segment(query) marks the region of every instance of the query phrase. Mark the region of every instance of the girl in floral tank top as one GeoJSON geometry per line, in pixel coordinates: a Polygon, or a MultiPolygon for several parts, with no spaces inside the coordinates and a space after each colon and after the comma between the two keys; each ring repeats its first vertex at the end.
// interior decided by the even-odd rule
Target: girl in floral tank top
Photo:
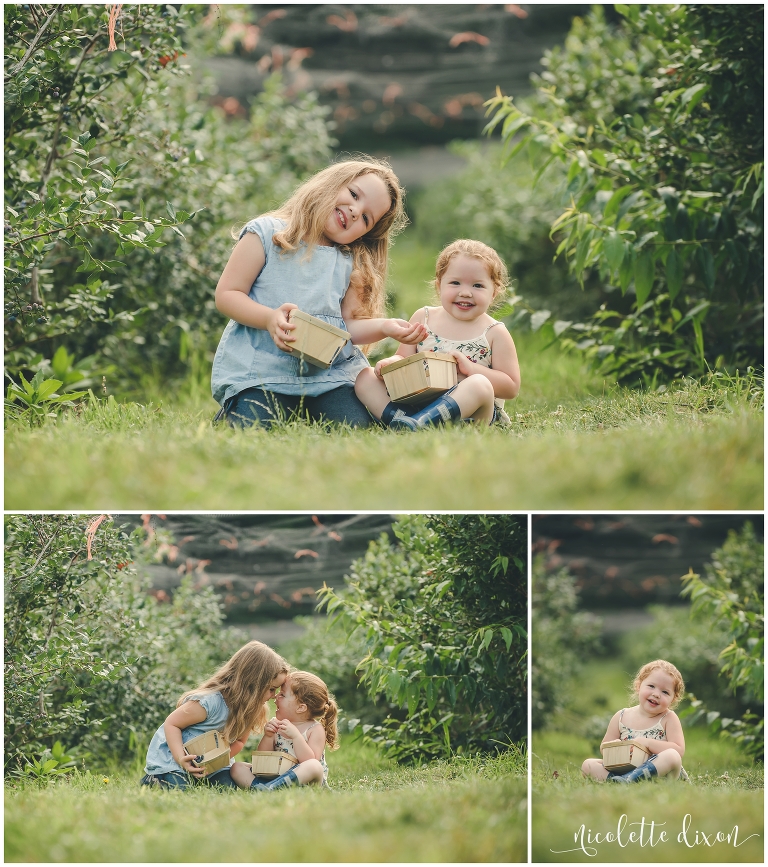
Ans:
{"type": "Polygon", "coordinates": [[[688,777],[682,766],[682,758],[685,752],[685,740],[679,719],[672,709],[677,704],[684,693],[684,682],[678,669],[667,660],[655,660],[641,667],[633,682],[633,690],[638,699],[638,706],[618,710],[611,720],[602,743],[616,740],[631,741],[639,745],[649,753],[649,757],[644,764],[623,775],[615,774],[606,770],[601,759],[591,758],[585,760],[582,766],[582,773],[597,780],[625,783],[638,782],[668,775],[688,781],[688,777]]]}
{"type": "Polygon", "coordinates": [[[357,376],[354,391],[372,415],[388,427],[414,429],[463,419],[484,425],[498,421],[510,423],[503,409],[505,399],[516,398],[520,387],[520,371],[514,342],[506,327],[490,316],[487,311],[503,294],[508,282],[507,270],[496,251],[481,242],[463,239],[454,242],[444,249],[437,259],[435,285],[440,301],[440,307],[424,307],[414,313],[410,321],[425,328],[428,334],[417,345],[400,343],[396,355],[379,361],[374,369],[364,369],[357,376]],[[413,355],[418,351],[445,352],[453,356],[457,364],[458,384],[424,407],[401,406],[391,402],[382,375],[383,366],[413,355]]]}

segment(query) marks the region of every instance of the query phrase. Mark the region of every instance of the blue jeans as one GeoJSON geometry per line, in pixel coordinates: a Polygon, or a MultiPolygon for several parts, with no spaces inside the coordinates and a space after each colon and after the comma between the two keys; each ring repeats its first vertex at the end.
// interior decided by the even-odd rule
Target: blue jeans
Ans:
{"type": "Polygon", "coordinates": [[[315,421],[323,420],[338,423],[346,423],[353,427],[366,427],[372,424],[373,420],[350,386],[341,386],[318,396],[285,395],[256,388],[248,388],[228,399],[214,420],[227,419],[232,426],[248,427],[256,424],[270,427],[274,422],[287,421],[293,414],[315,421]]]}
{"type": "Polygon", "coordinates": [[[202,779],[198,779],[184,773],[174,771],[152,775],[144,774],[139,785],[156,787],[164,789],[185,789],[192,786],[203,785],[227,788],[238,788],[236,784],[232,779],[229,768],[223,768],[202,779]]]}

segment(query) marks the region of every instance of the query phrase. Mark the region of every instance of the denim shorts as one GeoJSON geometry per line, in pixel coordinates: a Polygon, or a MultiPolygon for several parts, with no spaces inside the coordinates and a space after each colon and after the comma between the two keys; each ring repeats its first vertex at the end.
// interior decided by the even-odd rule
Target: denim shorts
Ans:
{"type": "Polygon", "coordinates": [[[204,778],[200,779],[195,778],[185,773],[174,771],[153,775],[145,774],[140,781],[140,785],[163,789],[184,789],[195,786],[203,786],[229,788],[238,788],[236,784],[232,779],[229,768],[223,768],[204,778]]]}

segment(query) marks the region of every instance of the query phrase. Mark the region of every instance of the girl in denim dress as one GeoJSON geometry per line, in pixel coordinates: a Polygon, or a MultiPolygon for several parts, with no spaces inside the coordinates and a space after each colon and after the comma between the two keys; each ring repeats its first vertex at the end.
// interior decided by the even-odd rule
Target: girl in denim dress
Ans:
{"type": "Polygon", "coordinates": [[[582,774],[597,780],[621,783],[641,782],[669,775],[671,779],[689,780],[682,766],[682,759],[685,752],[685,741],[680,720],[672,709],[678,704],[684,693],[684,682],[681,674],[673,664],[665,660],[655,660],[642,666],[635,677],[632,687],[638,702],[637,706],[622,709],[614,714],[602,743],[615,740],[632,740],[650,753],[650,757],[645,763],[625,774],[620,775],[606,770],[601,759],[592,758],[585,760],[582,766],[582,774]]]}
{"type": "Polygon", "coordinates": [[[360,348],[389,336],[407,345],[416,344],[427,335],[424,325],[383,317],[388,250],[391,240],[406,224],[400,184],[388,164],[368,157],[332,164],[301,185],[281,208],[246,223],[216,288],[216,308],[230,318],[215,355],[212,374],[212,394],[223,407],[217,416],[238,425],[269,424],[295,413],[366,427],[372,420],[354,393],[355,378],[369,364],[360,348]],[[288,353],[296,326],[287,317],[295,308],[349,332],[351,337],[328,369],[322,369],[288,353]]]}

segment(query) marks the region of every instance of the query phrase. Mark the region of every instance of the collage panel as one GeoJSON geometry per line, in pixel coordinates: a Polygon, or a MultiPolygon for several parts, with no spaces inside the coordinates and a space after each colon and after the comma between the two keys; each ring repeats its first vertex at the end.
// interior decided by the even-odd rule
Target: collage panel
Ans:
{"type": "Polygon", "coordinates": [[[17,513],[5,515],[5,862],[106,862],[526,862],[528,846],[527,708],[528,516],[503,514],[236,514],[208,513],[127,514],[17,513]]]}
{"type": "Polygon", "coordinates": [[[666,862],[762,862],[764,850],[764,642],[764,514],[645,514],[532,515],[531,836],[533,862],[666,862]]]}

